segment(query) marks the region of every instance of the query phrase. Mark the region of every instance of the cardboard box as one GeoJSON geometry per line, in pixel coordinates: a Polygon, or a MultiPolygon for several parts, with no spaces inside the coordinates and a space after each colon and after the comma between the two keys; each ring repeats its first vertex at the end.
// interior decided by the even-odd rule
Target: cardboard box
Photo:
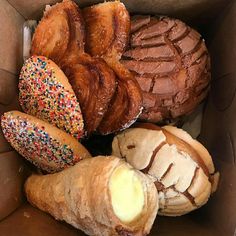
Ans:
{"type": "MultiPolygon", "coordinates": [[[[212,87],[204,114],[200,138],[212,155],[217,168],[222,173],[218,190],[206,206],[188,215],[174,218],[162,217],[157,218],[150,235],[167,236],[195,236],[199,235],[204,236],[233,236],[236,232],[236,144],[236,100],[235,96],[236,90],[236,23],[235,19],[236,9],[236,2],[227,0],[190,0],[186,1],[182,0],[128,0],[123,1],[132,13],[147,13],[173,16],[184,20],[188,23],[193,24],[204,36],[211,52],[212,66],[212,87]]],[[[25,163],[4,139],[0,131],[0,236],[50,236],[54,235],[67,236],[84,235],[83,233],[64,223],[57,222],[50,216],[34,208],[24,201],[22,188],[27,174],[27,168],[25,163]]],[[[0,7],[0,114],[6,111],[14,109],[20,109],[17,100],[17,86],[18,74],[23,62],[22,44],[23,23],[28,19],[40,19],[45,5],[57,2],[56,0],[0,0],[0,7]]],[[[78,4],[82,7],[99,1],[85,0],[80,0],[78,4]]]]}

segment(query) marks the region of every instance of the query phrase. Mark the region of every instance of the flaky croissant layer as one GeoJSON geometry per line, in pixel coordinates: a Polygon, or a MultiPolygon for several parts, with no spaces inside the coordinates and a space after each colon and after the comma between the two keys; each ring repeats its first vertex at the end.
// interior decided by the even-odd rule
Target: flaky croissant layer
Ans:
{"type": "Polygon", "coordinates": [[[97,131],[101,134],[107,134],[115,132],[130,126],[139,116],[142,108],[142,95],[139,85],[132,75],[119,61],[122,53],[127,45],[128,41],[130,26],[129,14],[124,5],[119,2],[112,2],[100,4],[94,9],[87,8],[83,18],[82,13],[76,3],[70,0],[65,0],[51,7],[44,14],[34,33],[31,50],[31,55],[42,55],[49,58],[58,64],[68,78],[79,101],[85,124],[85,130],[90,134],[97,131]],[[99,58],[92,58],[96,55],[91,51],[91,55],[85,52],[85,46],[104,45],[105,42],[110,42],[111,39],[114,44],[106,44],[105,47],[110,54],[105,56],[112,56],[112,62],[107,57],[99,58]],[[104,23],[106,27],[107,34],[103,33],[103,25],[98,27],[101,22],[99,18],[104,16],[104,23]],[[93,17],[93,9],[97,17],[93,17]],[[115,18],[116,25],[113,24],[113,18],[115,18]],[[85,28],[84,17],[87,23],[85,28]],[[94,32],[91,34],[91,27],[94,32]],[[116,37],[114,41],[112,37],[116,37]]]}
{"type": "Polygon", "coordinates": [[[60,173],[42,176],[36,175],[29,177],[25,185],[25,190],[28,201],[42,210],[49,213],[59,220],[63,220],[77,228],[82,230],[89,235],[107,236],[114,235],[147,235],[150,231],[158,210],[158,196],[155,187],[150,178],[140,172],[135,170],[128,164],[119,158],[99,156],[89,160],[83,161],[79,164],[65,170],[60,173]]]}

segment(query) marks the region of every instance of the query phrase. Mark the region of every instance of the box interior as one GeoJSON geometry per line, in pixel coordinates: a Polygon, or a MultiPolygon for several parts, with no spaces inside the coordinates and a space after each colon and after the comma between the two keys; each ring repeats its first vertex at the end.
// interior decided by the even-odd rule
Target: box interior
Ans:
{"type": "MultiPolygon", "coordinates": [[[[167,15],[179,18],[199,30],[205,39],[210,51],[212,66],[212,81],[211,90],[205,108],[200,138],[203,144],[208,148],[221,175],[218,191],[212,197],[206,206],[188,215],[174,218],[162,217],[157,218],[150,235],[178,236],[182,235],[201,235],[205,236],[216,235],[222,235],[231,236],[235,234],[236,218],[236,166],[235,148],[236,142],[236,123],[234,119],[236,112],[236,101],[235,97],[236,87],[236,71],[235,67],[236,53],[236,2],[228,0],[217,0],[213,1],[201,0],[191,0],[187,1],[175,0],[154,0],[150,1],[140,0],[127,0],[123,2],[131,13],[167,15]]],[[[28,174],[28,167],[23,160],[9,145],[5,140],[0,129],[0,181],[2,188],[0,192],[0,235],[38,236],[57,235],[84,235],[83,233],[64,223],[57,222],[50,216],[34,208],[24,201],[22,187],[25,179],[28,174]]],[[[7,110],[19,109],[17,89],[18,75],[23,62],[22,44],[23,36],[23,25],[26,20],[31,19],[39,20],[46,4],[54,4],[57,0],[0,0],[0,18],[2,23],[0,30],[0,115],[7,110]]],[[[82,0],[76,2],[82,7],[93,4],[100,1],[82,0]]]]}

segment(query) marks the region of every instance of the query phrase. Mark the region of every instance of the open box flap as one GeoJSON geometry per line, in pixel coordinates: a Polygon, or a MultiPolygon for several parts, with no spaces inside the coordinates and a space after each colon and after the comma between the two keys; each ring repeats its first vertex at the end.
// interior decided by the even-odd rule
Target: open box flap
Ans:
{"type": "MultiPolygon", "coordinates": [[[[25,20],[12,6],[7,3],[9,2],[5,1],[0,1],[0,20],[1,24],[0,31],[0,69],[10,72],[14,74],[18,74],[20,68],[23,62],[22,57],[22,26],[25,20]]],[[[0,80],[3,79],[1,75],[0,80]]]]}
{"type": "MultiPolygon", "coordinates": [[[[216,0],[212,1],[204,0],[190,0],[186,1],[166,0],[154,0],[150,1],[142,0],[122,0],[130,12],[140,13],[145,14],[158,14],[169,15],[185,19],[201,18],[210,18],[214,16],[229,0],[216,0]]],[[[56,0],[42,0],[38,1],[32,0],[8,0],[10,4],[14,6],[26,19],[39,19],[46,4],[53,4],[60,1],[56,0]]],[[[82,7],[94,4],[102,1],[98,0],[76,0],[77,3],[82,7]]]]}

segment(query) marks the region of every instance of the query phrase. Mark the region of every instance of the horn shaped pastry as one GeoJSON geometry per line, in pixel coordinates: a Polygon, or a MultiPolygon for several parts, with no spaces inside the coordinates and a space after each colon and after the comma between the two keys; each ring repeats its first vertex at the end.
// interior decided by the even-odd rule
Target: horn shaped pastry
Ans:
{"type": "Polygon", "coordinates": [[[120,159],[115,157],[109,157],[100,156],[84,160],[74,166],[59,173],[44,176],[34,175],[28,178],[25,185],[25,190],[28,201],[40,209],[51,214],[58,220],[63,220],[90,235],[102,236],[117,235],[133,235],[137,236],[146,235],[149,233],[158,209],[158,198],[155,186],[149,178],[140,172],[135,170],[129,165],[120,159]]]}

